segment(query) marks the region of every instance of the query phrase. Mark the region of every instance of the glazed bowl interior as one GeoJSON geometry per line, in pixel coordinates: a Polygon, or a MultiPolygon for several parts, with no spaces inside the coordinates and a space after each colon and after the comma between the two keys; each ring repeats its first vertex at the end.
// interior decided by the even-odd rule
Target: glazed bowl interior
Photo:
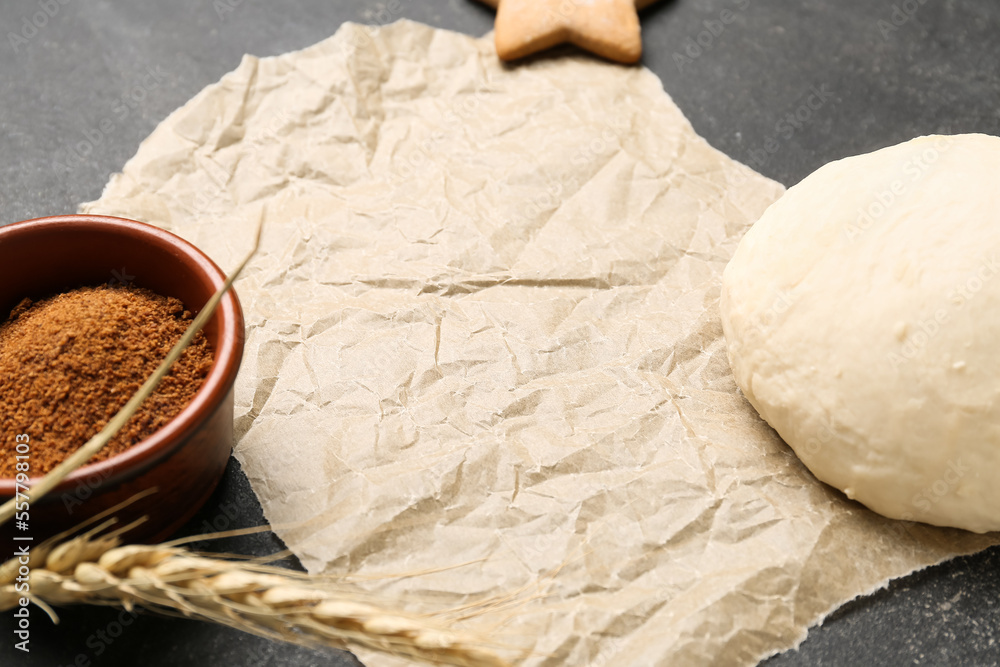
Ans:
{"type": "MultiPolygon", "coordinates": [[[[163,295],[175,296],[196,313],[222,282],[215,280],[221,272],[214,264],[206,265],[207,257],[184,256],[175,236],[151,226],[122,219],[99,216],[64,216],[11,224],[0,228],[0,311],[5,315],[25,297],[37,299],[76,287],[129,281],[163,295]]],[[[214,317],[203,330],[210,340],[218,344],[219,317],[214,317]]]]}
{"type": "MultiPolygon", "coordinates": [[[[125,282],[180,299],[190,312],[197,313],[224,282],[226,276],[209,258],[191,244],[159,228],[129,220],[103,216],[71,215],[31,220],[0,227],[0,322],[25,296],[36,300],[78,287],[125,282]]],[[[77,470],[56,489],[69,488],[86,476],[98,476],[107,486],[151,467],[170,453],[172,443],[190,435],[229,394],[239,367],[244,334],[242,313],[234,292],[227,293],[203,330],[215,357],[207,378],[191,402],[157,433],[117,455],[77,470]]],[[[14,491],[14,480],[0,478],[0,496],[11,496],[14,491]]]]}

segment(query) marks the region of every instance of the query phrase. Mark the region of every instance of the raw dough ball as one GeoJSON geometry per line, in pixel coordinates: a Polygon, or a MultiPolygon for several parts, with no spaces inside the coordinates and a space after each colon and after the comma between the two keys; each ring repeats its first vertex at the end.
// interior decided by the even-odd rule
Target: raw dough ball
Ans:
{"type": "Polygon", "coordinates": [[[983,532],[1000,529],[1000,138],[985,135],[927,136],[882,150],[828,164],[786,192],[746,234],[723,276],[721,311],[731,367],[745,396],[817,477],[886,516],[983,532]]]}

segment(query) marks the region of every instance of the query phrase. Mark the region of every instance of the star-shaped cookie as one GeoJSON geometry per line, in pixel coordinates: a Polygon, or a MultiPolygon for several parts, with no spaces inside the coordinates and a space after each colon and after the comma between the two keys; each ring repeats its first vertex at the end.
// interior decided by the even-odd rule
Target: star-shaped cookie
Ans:
{"type": "Polygon", "coordinates": [[[498,56],[504,60],[514,60],[568,42],[614,61],[630,64],[638,61],[642,50],[640,29],[637,10],[651,4],[656,0],[480,0],[497,9],[495,25],[495,43],[498,56]]]}

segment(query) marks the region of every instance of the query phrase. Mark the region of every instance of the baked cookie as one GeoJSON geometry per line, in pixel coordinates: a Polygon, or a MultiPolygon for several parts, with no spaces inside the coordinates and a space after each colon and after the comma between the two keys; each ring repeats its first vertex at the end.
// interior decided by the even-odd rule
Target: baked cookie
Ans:
{"type": "Polygon", "coordinates": [[[495,43],[498,55],[503,60],[515,60],[564,43],[571,43],[608,59],[628,64],[637,62],[641,56],[641,36],[637,11],[651,4],[656,0],[480,0],[498,10],[495,25],[495,43]]]}

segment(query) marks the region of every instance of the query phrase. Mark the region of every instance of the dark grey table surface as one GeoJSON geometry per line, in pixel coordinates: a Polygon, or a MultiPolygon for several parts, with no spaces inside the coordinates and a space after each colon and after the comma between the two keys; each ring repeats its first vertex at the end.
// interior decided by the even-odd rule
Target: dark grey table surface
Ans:
{"type": "MultiPolygon", "coordinates": [[[[989,0],[666,0],[643,12],[644,64],[654,70],[696,128],[713,146],[790,186],[827,161],[893,144],[921,134],[979,132],[1000,135],[1000,2],[989,0]],[[731,23],[717,22],[725,8],[734,13],[731,23]]],[[[304,47],[332,35],[345,20],[379,24],[402,17],[479,36],[492,28],[493,11],[471,0],[141,0],[2,0],[0,16],[0,223],[75,211],[78,203],[98,198],[105,182],[136,150],[140,141],[173,109],[238,65],[243,52],[266,56],[304,47]]],[[[876,594],[851,602],[813,630],[800,648],[767,660],[768,667],[800,665],[1000,664],[1000,547],[899,579],[876,594]]],[[[9,613],[0,624],[0,665],[207,665],[357,665],[350,654],[306,650],[191,621],[127,616],[100,607],[63,610],[58,628],[35,614],[30,655],[14,651],[9,613]]],[[[232,461],[221,486],[184,533],[256,525],[263,521],[261,510],[237,462],[232,461]]],[[[263,555],[283,548],[277,537],[266,534],[224,541],[215,548],[263,555]]]]}

